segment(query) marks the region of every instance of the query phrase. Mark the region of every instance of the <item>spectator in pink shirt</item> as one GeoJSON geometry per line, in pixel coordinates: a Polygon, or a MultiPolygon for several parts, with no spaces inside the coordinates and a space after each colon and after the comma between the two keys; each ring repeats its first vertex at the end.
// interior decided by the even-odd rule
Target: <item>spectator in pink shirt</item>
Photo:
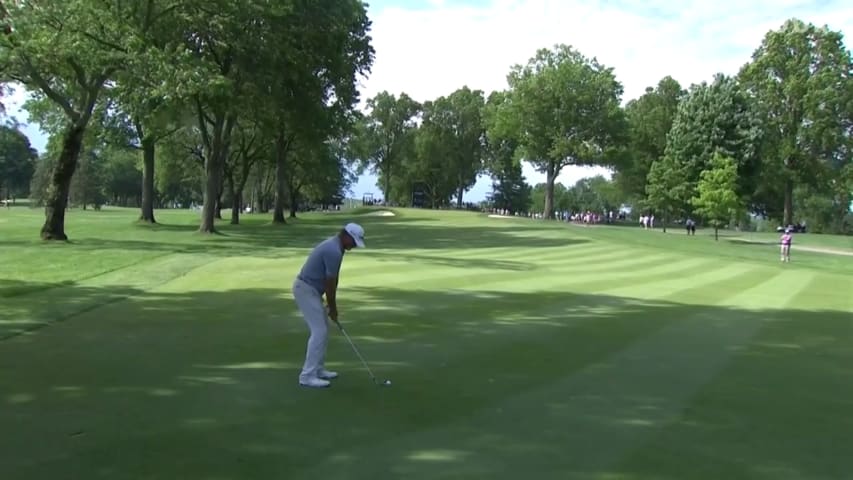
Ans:
{"type": "Polygon", "coordinates": [[[780,240],[781,244],[781,261],[786,262],[790,262],[790,250],[793,236],[792,235],[790,229],[786,229],[780,240]]]}

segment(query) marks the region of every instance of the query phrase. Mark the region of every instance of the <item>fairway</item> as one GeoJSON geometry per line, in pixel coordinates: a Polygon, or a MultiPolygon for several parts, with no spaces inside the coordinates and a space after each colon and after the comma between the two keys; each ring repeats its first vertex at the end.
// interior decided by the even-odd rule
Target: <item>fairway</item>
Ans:
{"type": "MultiPolygon", "coordinates": [[[[377,210],[306,214],[284,226],[272,226],[268,215],[246,215],[236,227],[219,220],[220,235],[199,236],[197,212],[158,210],[156,227],[136,225],[137,210],[70,211],[66,225],[71,244],[43,244],[37,239],[44,211],[19,206],[0,213],[0,479],[366,479],[535,478],[620,480],[681,479],[842,479],[853,470],[853,256],[797,250],[810,236],[796,235],[790,264],[780,263],[777,245],[743,242],[702,229],[696,236],[624,227],[584,227],[523,219],[498,219],[471,212],[395,209],[393,216],[376,215],[377,210]],[[296,380],[304,358],[307,329],[292,300],[290,285],[311,247],[352,220],[365,227],[367,248],[345,254],[338,297],[341,321],[379,378],[391,378],[393,387],[376,387],[340,332],[331,328],[327,365],[341,374],[328,390],[299,388],[296,380]]],[[[848,236],[826,244],[843,251],[848,236]]]]}

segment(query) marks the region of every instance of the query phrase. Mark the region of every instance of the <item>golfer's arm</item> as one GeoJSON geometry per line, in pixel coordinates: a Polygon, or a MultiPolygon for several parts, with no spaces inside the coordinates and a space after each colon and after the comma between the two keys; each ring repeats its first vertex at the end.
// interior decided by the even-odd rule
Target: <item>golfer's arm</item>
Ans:
{"type": "Polygon", "coordinates": [[[325,281],[325,292],[326,300],[328,305],[331,310],[337,310],[336,299],[336,291],[338,283],[338,276],[332,277],[327,277],[325,281]]]}

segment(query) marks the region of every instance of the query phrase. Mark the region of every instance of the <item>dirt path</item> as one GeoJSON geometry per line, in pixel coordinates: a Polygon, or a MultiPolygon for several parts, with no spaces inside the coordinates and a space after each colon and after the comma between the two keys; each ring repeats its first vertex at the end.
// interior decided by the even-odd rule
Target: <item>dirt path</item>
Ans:
{"type": "MultiPolygon", "coordinates": [[[[853,251],[827,247],[822,247],[799,245],[794,244],[792,247],[792,253],[798,250],[802,251],[847,256],[853,256],[853,251]]],[[[741,238],[733,238],[738,241],[743,242],[770,245],[778,245],[778,242],[770,242],[750,239],[739,237],[741,238]]]]}

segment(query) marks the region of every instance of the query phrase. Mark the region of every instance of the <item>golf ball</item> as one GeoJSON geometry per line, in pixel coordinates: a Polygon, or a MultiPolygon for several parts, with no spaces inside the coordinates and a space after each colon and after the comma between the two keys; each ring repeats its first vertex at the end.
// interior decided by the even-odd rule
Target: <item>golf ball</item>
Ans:
{"type": "Polygon", "coordinates": [[[385,383],[387,385],[391,385],[391,381],[389,380],[385,380],[384,384],[385,383]]]}

